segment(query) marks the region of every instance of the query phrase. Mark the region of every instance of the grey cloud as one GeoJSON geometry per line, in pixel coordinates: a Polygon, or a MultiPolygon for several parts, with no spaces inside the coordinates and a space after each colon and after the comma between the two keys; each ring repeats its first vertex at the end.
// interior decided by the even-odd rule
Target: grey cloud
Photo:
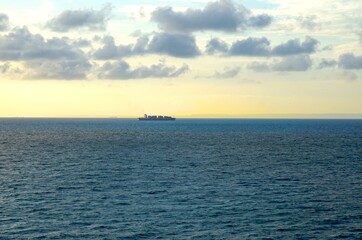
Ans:
{"type": "Polygon", "coordinates": [[[217,38],[213,38],[207,43],[206,48],[206,53],[210,55],[212,55],[218,52],[225,53],[227,52],[229,47],[228,46],[225,42],[217,38]]]}
{"type": "Polygon", "coordinates": [[[137,40],[135,45],[133,47],[132,52],[139,54],[141,54],[145,53],[145,51],[149,42],[149,38],[147,36],[143,35],[139,36],[137,40]]]}
{"type": "Polygon", "coordinates": [[[91,46],[91,42],[89,40],[85,39],[76,39],[78,40],[71,41],[71,43],[74,47],[81,48],[87,47],[91,46]]]}
{"type": "MultiPolygon", "coordinates": [[[[305,71],[311,68],[312,64],[312,60],[311,60],[309,55],[304,54],[300,55],[283,57],[279,62],[275,62],[271,64],[261,63],[257,62],[253,62],[246,67],[258,72],[270,71],[268,70],[277,71],[305,71]]],[[[352,53],[347,53],[340,56],[338,61],[332,59],[330,60],[322,58],[319,64],[316,69],[321,69],[334,67],[338,65],[342,69],[348,70],[355,69],[362,69],[362,56],[356,56],[352,53]]],[[[352,79],[355,76],[351,72],[345,71],[344,78],[352,79]]]]}
{"type": "Polygon", "coordinates": [[[31,72],[27,74],[26,78],[39,79],[53,79],[60,80],[65,79],[63,80],[85,79],[88,73],[92,66],[88,61],[84,59],[85,60],[68,60],[46,61],[36,61],[26,62],[26,66],[31,69],[31,72]]]}
{"type": "Polygon", "coordinates": [[[267,26],[271,24],[272,20],[272,17],[270,15],[264,14],[260,14],[262,15],[253,16],[249,18],[249,25],[253,27],[255,27],[262,28],[267,26]]]}
{"type": "Polygon", "coordinates": [[[225,71],[221,72],[215,72],[214,76],[212,77],[223,79],[228,78],[232,78],[237,76],[240,72],[241,68],[239,67],[235,67],[233,68],[227,68],[223,70],[225,71]]]}
{"type": "Polygon", "coordinates": [[[308,55],[300,55],[296,56],[290,56],[283,58],[280,62],[276,63],[275,63],[271,66],[272,70],[284,72],[285,71],[307,71],[312,65],[312,61],[308,55]]]}
{"type": "Polygon", "coordinates": [[[317,18],[317,16],[313,15],[310,15],[306,16],[300,16],[296,19],[297,23],[299,26],[301,28],[309,30],[316,30],[320,29],[320,23],[318,23],[317,18]]]}
{"type": "Polygon", "coordinates": [[[148,46],[148,51],[152,53],[164,54],[176,57],[186,58],[200,56],[200,52],[196,44],[195,38],[191,35],[179,34],[161,33],[157,33],[152,39],[148,46]]]}
{"type": "Polygon", "coordinates": [[[83,58],[84,54],[82,51],[67,43],[67,40],[64,39],[54,38],[46,40],[39,34],[31,34],[27,28],[17,28],[6,35],[0,36],[0,60],[4,61],[9,60],[21,61],[21,60],[44,59],[76,59],[83,58]]]}
{"type": "Polygon", "coordinates": [[[172,78],[177,77],[187,72],[189,69],[187,65],[184,65],[179,68],[172,66],[167,66],[162,63],[157,64],[149,66],[150,67],[145,66],[141,66],[134,69],[131,69],[130,65],[126,62],[122,60],[112,63],[107,61],[101,68],[97,78],[104,79],[117,79],[122,80],[133,79],[156,78],[172,78]]]}
{"type": "Polygon", "coordinates": [[[10,25],[9,23],[9,19],[7,15],[2,13],[0,13],[0,31],[4,31],[8,30],[10,25]]]}
{"type": "Polygon", "coordinates": [[[189,8],[184,12],[175,12],[172,7],[161,7],[156,9],[152,14],[151,20],[157,23],[159,28],[166,31],[187,32],[211,30],[216,31],[234,32],[240,30],[246,29],[248,27],[264,27],[270,24],[271,20],[271,17],[265,14],[254,16],[249,10],[242,6],[234,4],[231,0],[217,0],[219,1],[208,2],[204,9],[195,9],[189,8]]]}
{"type": "Polygon", "coordinates": [[[107,36],[103,38],[103,44],[105,44],[101,48],[96,50],[93,55],[95,59],[102,60],[112,59],[126,57],[126,56],[130,56],[132,53],[132,45],[124,45],[116,46],[114,40],[114,38],[110,36],[107,36]]]}
{"type": "Polygon", "coordinates": [[[92,39],[92,41],[97,42],[101,42],[102,41],[102,37],[98,35],[95,35],[92,39]]]}
{"type": "Polygon", "coordinates": [[[305,42],[302,42],[298,39],[289,40],[288,42],[279,45],[275,47],[271,52],[275,55],[281,56],[286,55],[305,54],[314,53],[316,50],[319,43],[318,40],[315,39],[307,36],[304,41],[305,42]]]}
{"type": "Polygon", "coordinates": [[[335,60],[328,60],[323,58],[319,64],[318,69],[321,69],[333,67],[337,65],[339,63],[335,60]]]}
{"type": "MultiPolygon", "coordinates": [[[[182,66],[171,73],[168,75],[171,77],[177,77],[184,74],[189,71],[190,71],[190,69],[187,64],[183,64],[182,66]]],[[[171,71],[173,68],[175,67],[171,67],[171,71]]]]}
{"type": "Polygon", "coordinates": [[[111,4],[106,4],[102,9],[98,11],[90,9],[78,10],[68,10],[64,11],[60,14],[54,18],[47,22],[46,26],[54,31],[61,32],[66,32],[70,30],[78,29],[97,30],[105,30],[107,22],[109,19],[112,8],[111,4]]]}
{"type": "Polygon", "coordinates": [[[317,49],[319,42],[315,39],[307,36],[303,42],[298,39],[289,40],[288,42],[284,43],[278,45],[273,48],[270,42],[267,38],[263,37],[259,38],[254,38],[250,37],[246,39],[236,41],[232,43],[230,49],[227,44],[221,40],[216,38],[211,39],[207,44],[206,49],[206,54],[214,54],[218,52],[231,56],[260,56],[264,57],[271,56],[282,56],[314,53],[317,49]]]}
{"type": "Polygon", "coordinates": [[[115,59],[132,56],[146,54],[156,54],[167,55],[175,57],[186,58],[196,57],[196,56],[200,55],[200,51],[198,48],[194,37],[190,35],[182,34],[160,33],[155,33],[150,41],[148,36],[144,35],[139,36],[135,44],[125,45],[121,45],[117,46],[115,45],[113,37],[108,36],[103,39],[103,47],[95,51],[93,55],[97,59],[102,60],[115,59]]]}
{"type": "Polygon", "coordinates": [[[159,32],[155,31],[148,32],[144,31],[138,29],[138,30],[135,31],[129,34],[129,36],[136,38],[145,37],[151,37],[159,32]]]}
{"type": "Polygon", "coordinates": [[[347,69],[362,69],[362,56],[356,56],[352,53],[345,53],[347,54],[342,54],[339,58],[338,64],[340,68],[347,69]]]}
{"type": "Polygon", "coordinates": [[[253,62],[249,64],[248,63],[247,68],[253,70],[257,72],[268,72],[270,71],[270,67],[267,63],[253,62]]]}
{"type": "MultiPolygon", "coordinates": [[[[127,45],[116,45],[112,36],[103,37],[103,46],[95,51],[93,54],[93,58],[100,60],[119,59],[125,57],[146,54],[159,54],[182,58],[191,58],[199,56],[201,54],[194,36],[188,34],[170,33],[163,32],[159,33],[154,33],[150,35],[144,34],[139,34],[136,43],[127,45]]],[[[236,41],[229,47],[227,43],[217,38],[210,39],[206,46],[205,53],[209,55],[220,53],[229,56],[263,56],[261,57],[272,56],[297,55],[299,54],[314,53],[319,42],[315,39],[307,36],[303,43],[298,39],[294,39],[272,48],[269,40],[265,37],[257,38],[250,38],[236,41]]]]}
{"type": "Polygon", "coordinates": [[[234,42],[231,47],[229,51],[229,55],[233,55],[233,56],[237,55],[254,56],[268,56],[270,53],[270,43],[268,39],[264,37],[262,38],[250,38],[250,37],[244,40],[234,42]]]}
{"type": "Polygon", "coordinates": [[[16,28],[6,35],[0,36],[0,60],[5,61],[10,60],[23,62],[24,66],[29,70],[25,75],[26,78],[43,79],[84,79],[91,68],[91,65],[88,60],[83,51],[76,47],[73,41],[67,38],[59,38],[45,39],[39,34],[33,34],[25,27],[23,28],[16,28]]]}
{"type": "Polygon", "coordinates": [[[94,58],[100,60],[105,60],[114,59],[144,54],[146,53],[146,49],[149,42],[149,41],[148,37],[144,35],[140,35],[137,40],[135,44],[123,45],[116,46],[113,36],[107,36],[102,39],[103,45],[102,47],[96,50],[93,54],[94,58]]]}

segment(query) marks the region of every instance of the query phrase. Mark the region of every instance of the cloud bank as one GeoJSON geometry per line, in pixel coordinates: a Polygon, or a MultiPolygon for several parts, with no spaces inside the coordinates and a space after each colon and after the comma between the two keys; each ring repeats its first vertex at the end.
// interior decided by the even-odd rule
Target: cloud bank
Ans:
{"type": "MultiPolygon", "coordinates": [[[[47,32],[48,36],[63,36],[59,37],[44,38],[41,34],[32,34],[27,27],[16,27],[11,29],[8,15],[0,12],[0,74],[18,73],[28,78],[39,79],[85,79],[90,76],[96,76],[102,79],[122,79],[169,78],[178,77],[190,70],[188,65],[176,66],[168,66],[164,62],[147,66],[130,66],[126,60],[135,56],[152,55],[186,59],[199,57],[203,59],[211,55],[218,57],[231,57],[232,62],[237,57],[243,57],[242,61],[246,61],[245,68],[258,72],[299,72],[306,71],[312,68],[313,63],[311,55],[324,49],[319,49],[320,43],[316,38],[305,36],[295,32],[300,37],[273,44],[271,40],[273,36],[259,37],[269,32],[264,31],[254,35],[249,31],[266,27],[270,25],[273,19],[269,14],[255,14],[245,7],[230,0],[218,0],[206,3],[204,8],[189,8],[184,11],[178,11],[171,7],[160,7],[153,11],[150,20],[159,26],[158,33],[148,29],[147,35],[140,30],[133,35],[135,42],[128,44],[118,43],[113,36],[94,37],[95,45],[91,38],[90,33],[95,30],[102,31],[106,29],[113,8],[109,3],[99,10],[88,9],[72,10],[65,10],[45,23],[47,29],[54,32],[47,32]],[[204,40],[207,36],[201,31],[215,31],[227,33],[228,42],[218,37],[212,38],[207,42],[204,50],[200,50],[196,40],[204,40]],[[67,36],[74,36],[74,30],[84,30],[91,31],[82,36],[90,39],[79,38],[73,39],[67,36]],[[240,30],[247,35],[243,39],[239,39],[240,30]],[[253,58],[264,58],[265,62],[258,62],[253,58]]],[[[318,63],[314,66],[314,70],[338,67],[351,75],[351,70],[362,70],[362,57],[357,52],[351,53],[342,53],[338,59],[315,58],[318,63]]],[[[320,29],[320,15],[298,15],[290,18],[294,29],[300,31],[304,29],[311,31],[320,29]],[[299,28],[294,27],[297,22],[299,28]]],[[[230,67],[218,72],[214,72],[213,78],[232,78],[238,76],[242,67],[230,67]]],[[[362,38],[362,31],[358,31],[358,36],[362,38]]],[[[353,35],[356,39],[356,30],[353,35]]],[[[35,25],[29,25],[32,29],[35,25]]]]}

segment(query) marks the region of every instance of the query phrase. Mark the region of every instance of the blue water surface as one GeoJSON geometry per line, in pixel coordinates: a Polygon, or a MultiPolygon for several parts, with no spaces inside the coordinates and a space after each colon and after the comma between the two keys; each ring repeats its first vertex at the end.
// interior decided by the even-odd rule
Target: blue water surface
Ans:
{"type": "Polygon", "coordinates": [[[362,120],[321,120],[203,119],[179,119],[173,122],[140,122],[135,120],[111,119],[0,119],[0,239],[340,239],[362,239],[362,120]]]}

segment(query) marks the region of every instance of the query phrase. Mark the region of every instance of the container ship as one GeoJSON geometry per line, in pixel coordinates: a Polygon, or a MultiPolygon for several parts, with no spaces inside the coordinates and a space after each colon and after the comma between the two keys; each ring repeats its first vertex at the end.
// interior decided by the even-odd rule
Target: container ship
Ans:
{"type": "Polygon", "coordinates": [[[144,114],[144,117],[139,117],[138,120],[143,121],[172,121],[176,120],[176,118],[169,116],[155,115],[151,116],[151,115],[144,114]]]}

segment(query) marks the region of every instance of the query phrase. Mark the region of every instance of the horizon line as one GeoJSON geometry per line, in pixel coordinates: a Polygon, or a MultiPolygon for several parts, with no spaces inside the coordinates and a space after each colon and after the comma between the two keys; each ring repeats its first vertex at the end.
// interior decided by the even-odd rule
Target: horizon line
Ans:
{"type": "MultiPolygon", "coordinates": [[[[178,119],[362,119],[362,113],[339,114],[333,113],[328,113],[324,114],[243,114],[239,115],[227,114],[188,114],[170,115],[178,119]]],[[[141,116],[129,115],[99,115],[95,116],[75,115],[70,115],[66,116],[0,116],[0,119],[18,119],[22,118],[35,119],[136,119],[141,116]]]]}

